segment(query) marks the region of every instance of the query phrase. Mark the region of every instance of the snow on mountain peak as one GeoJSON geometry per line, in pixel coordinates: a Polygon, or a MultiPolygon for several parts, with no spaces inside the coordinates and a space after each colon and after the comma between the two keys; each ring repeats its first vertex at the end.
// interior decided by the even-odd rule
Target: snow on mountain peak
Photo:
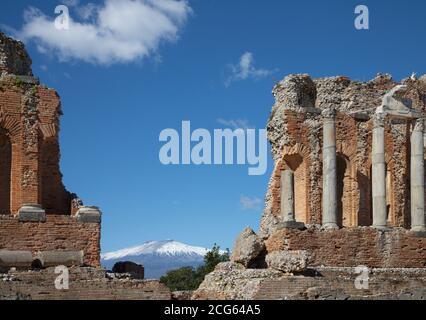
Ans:
{"type": "Polygon", "coordinates": [[[150,254],[167,255],[171,256],[176,255],[199,255],[203,256],[210,250],[206,248],[187,245],[173,240],[165,240],[163,241],[152,241],[146,242],[139,246],[123,249],[116,251],[103,254],[101,257],[104,260],[112,260],[135,256],[150,254]]]}

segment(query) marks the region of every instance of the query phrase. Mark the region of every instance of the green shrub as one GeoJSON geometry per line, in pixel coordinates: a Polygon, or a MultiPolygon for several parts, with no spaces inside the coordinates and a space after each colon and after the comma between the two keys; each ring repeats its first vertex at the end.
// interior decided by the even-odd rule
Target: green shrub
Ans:
{"type": "Polygon", "coordinates": [[[164,276],[160,278],[160,282],[164,284],[168,287],[173,291],[179,291],[196,290],[200,285],[204,279],[207,274],[213,271],[217,264],[224,262],[229,261],[229,250],[227,249],[225,253],[220,253],[220,247],[215,244],[211,250],[207,252],[204,258],[204,264],[201,266],[195,269],[191,267],[184,267],[176,270],[170,271],[164,276]]]}

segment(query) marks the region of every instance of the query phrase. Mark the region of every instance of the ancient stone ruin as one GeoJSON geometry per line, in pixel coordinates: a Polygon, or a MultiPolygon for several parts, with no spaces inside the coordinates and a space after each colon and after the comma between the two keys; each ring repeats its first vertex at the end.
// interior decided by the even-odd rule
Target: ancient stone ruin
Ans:
{"type": "Polygon", "coordinates": [[[100,263],[100,226],[101,212],[95,207],[84,207],[78,198],[66,190],[62,182],[62,177],[59,166],[60,154],[58,139],[61,105],[59,97],[55,91],[40,84],[38,79],[32,76],[31,61],[22,43],[13,40],[0,33],[0,208],[0,267],[9,267],[28,268],[35,265],[45,267],[61,265],[70,266],[89,266],[98,267],[100,263]]]}
{"type": "MultiPolygon", "coordinates": [[[[274,87],[273,94],[276,100],[267,127],[275,164],[266,197],[266,205],[258,234],[248,228],[237,239],[230,262],[219,264],[193,295],[195,299],[426,299],[426,240],[425,219],[424,120],[426,108],[426,76],[417,79],[413,76],[396,84],[389,75],[380,75],[368,82],[357,82],[344,77],[313,79],[307,75],[290,75],[274,87]]],[[[101,213],[98,208],[83,206],[82,201],[65,189],[59,167],[60,156],[58,138],[61,105],[57,92],[40,84],[31,72],[31,61],[22,44],[0,33],[0,299],[172,299],[172,292],[159,282],[132,278],[132,273],[143,279],[144,267],[127,264],[117,266],[118,273],[109,273],[100,268],[100,233],[101,213]],[[70,288],[65,290],[55,288],[55,267],[59,265],[70,267],[70,288]]]]}
{"type": "Polygon", "coordinates": [[[424,150],[423,127],[426,98],[426,76],[419,79],[408,78],[401,84],[395,83],[390,76],[379,76],[368,83],[359,83],[342,77],[312,80],[308,75],[288,76],[274,88],[276,100],[268,126],[269,136],[276,164],[268,192],[266,208],[262,219],[260,235],[265,239],[269,252],[277,249],[308,250],[313,254],[313,263],[317,265],[347,267],[361,265],[372,267],[426,267],[426,253],[424,197],[424,150]]]}
{"type": "Polygon", "coordinates": [[[217,270],[208,276],[194,297],[199,298],[263,298],[286,299],[377,297],[398,298],[412,297],[426,298],[426,251],[424,163],[424,123],[426,107],[426,76],[417,79],[413,76],[396,84],[389,75],[380,75],[368,82],[357,82],[344,77],[313,79],[307,75],[290,75],[274,87],[273,94],[276,100],[267,127],[275,164],[266,197],[266,204],[258,236],[252,230],[245,230],[236,241],[231,263],[218,266],[217,270]],[[357,267],[366,269],[370,282],[369,290],[357,290],[354,285],[357,267]],[[391,277],[398,279],[399,283],[392,282],[391,277]]]}
{"type": "Polygon", "coordinates": [[[59,167],[60,154],[58,138],[59,128],[59,119],[62,114],[60,100],[56,91],[40,84],[38,79],[33,76],[31,68],[31,61],[22,43],[9,38],[0,32],[0,299],[171,299],[171,291],[157,281],[143,280],[143,268],[139,266],[137,277],[133,276],[134,270],[127,274],[108,273],[100,267],[100,245],[101,211],[96,207],[84,206],[79,198],[65,189],[59,167]],[[69,289],[59,291],[55,286],[55,279],[59,276],[54,272],[57,266],[69,266],[69,289]]]}

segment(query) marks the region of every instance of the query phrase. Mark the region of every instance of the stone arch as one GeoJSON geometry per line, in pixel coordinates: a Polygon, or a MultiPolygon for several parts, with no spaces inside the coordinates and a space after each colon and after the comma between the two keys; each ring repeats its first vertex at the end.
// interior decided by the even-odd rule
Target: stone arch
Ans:
{"type": "Polygon", "coordinates": [[[11,214],[11,194],[12,186],[11,188],[12,164],[12,145],[11,140],[6,130],[0,127],[0,214],[11,214]]]}
{"type": "MultiPolygon", "coordinates": [[[[21,164],[21,152],[20,143],[22,130],[19,115],[11,115],[4,112],[0,108],[0,127],[3,133],[3,136],[6,136],[10,144],[10,158],[11,160],[10,169],[8,165],[6,171],[2,170],[4,172],[8,172],[9,181],[8,185],[10,185],[8,193],[8,209],[6,210],[2,208],[0,212],[9,213],[16,213],[20,206],[20,196],[21,192],[20,187],[20,177],[16,174],[12,174],[12,172],[18,172],[21,164]]],[[[5,160],[0,158],[0,162],[6,165],[5,160]]],[[[7,192],[3,191],[4,196],[7,192]]],[[[6,154],[9,154],[8,148],[6,154]]],[[[6,208],[6,205],[2,206],[6,208]]],[[[0,200],[4,203],[4,201],[0,200]]]]}
{"type": "Polygon", "coordinates": [[[11,116],[6,114],[1,110],[0,111],[0,127],[7,131],[9,135],[11,138],[15,138],[20,133],[21,129],[21,124],[19,120],[19,118],[11,116]]]}
{"type": "Polygon", "coordinates": [[[357,149],[357,141],[355,136],[353,139],[346,140],[342,140],[337,143],[337,171],[338,225],[345,227],[370,226],[372,223],[372,197],[371,174],[371,157],[367,157],[364,162],[358,158],[357,149]]]}
{"type": "Polygon", "coordinates": [[[35,271],[43,269],[43,264],[40,259],[37,259],[37,258],[33,260],[31,264],[31,270],[35,271]]]}
{"type": "Polygon", "coordinates": [[[337,222],[340,227],[352,227],[357,226],[358,221],[359,203],[360,194],[358,191],[359,187],[357,170],[356,166],[357,148],[357,136],[350,133],[356,131],[356,124],[354,119],[345,115],[339,113],[338,117],[340,119],[337,123],[337,127],[338,131],[337,136],[336,147],[337,191],[337,222]],[[345,123],[350,124],[343,128],[342,127],[344,122],[345,123]]]}
{"type": "Polygon", "coordinates": [[[349,158],[342,153],[338,153],[336,166],[337,166],[337,207],[338,225],[344,227],[351,227],[355,225],[355,219],[354,210],[356,183],[355,178],[353,172],[353,165],[349,158]]]}
{"type": "Polygon", "coordinates": [[[292,146],[285,146],[283,150],[282,165],[281,171],[288,169],[294,172],[294,200],[295,218],[297,222],[309,223],[309,193],[308,189],[309,185],[308,162],[309,156],[309,152],[306,147],[298,143],[292,146]]]}

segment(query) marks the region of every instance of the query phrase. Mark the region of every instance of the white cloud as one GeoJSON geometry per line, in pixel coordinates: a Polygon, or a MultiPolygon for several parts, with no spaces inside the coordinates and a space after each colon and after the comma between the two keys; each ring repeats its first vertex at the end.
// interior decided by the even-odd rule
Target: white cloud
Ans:
{"type": "Polygon", "coordinates": [[[262,203],[262,199],[261,199],[257,197],[251,198],[247,196],[242,195],[240,199],[240,204],[243,210],[260,210],[261,208],[262,203]]]}
{"type": "Polygon", "coordinates": [[[81,19],[86,20],[91,18],[95,16],[96,14],[96,5],[92,3],[88,3],[88,4],[81,6],[77,8],[77,12],[81,19]]]}
{"type": "Polygon", "coordinates": [[[276,69],[272,70],[262,69],[258,69],[254,67],[254,58],[252,52],[246,52],[241,56],[238,64],[234,65],[229,65],[230,73],[225,82],[225,84],[227,87],[231,85],[232,82],[249,79],[258,79],[266,77],[272,74],[277,71],[276,69]]]}
{"type": "Polygon", "coordinates": [[[63,0],[62,2],[64,5],[73,7],[79,5],[80,1],[78,0],[63,0]]]}
{"type": "Polygon", "coordinates": [[[243,129],[245,130],[254,128],[254,126],[250,125],[248,120],[246,119],[231,119],[227,120],[222,118],[220,118],[216,121],[220,124],[224,126],[229,127],[233,129],[243,129]]]}
{"type": "Polygon", "coordinates": [[[48,17],[38,9],[33,7],[28,8],[24,14],[25,23],[17,35],[24,40],[35,40],[40,53],[47,52],[56,54],[61,61],[80,60],[90,63],[105,65],[116,63],[126,63],[136,61],[156,53],[161,43],[168,42],[173,42],[177,40],[181,29],[187,20],[191,10],[187,0],[106,0],[101,4],[89,3],[85,5],[80,5],[78,0],[66,0],[70,8],[70,21],[69,30],[56,30],[54,23],[55,17],[48,17]],[[77,12],[80,22],[72,18],[73,12],[77,12]]]}
{"type": "Polygon", "coordinates": [[[75,11],[82,20],[87,20],[95,16],[97,5],[94,3],[90,2],[86,4],[80,4],[80,0],[62,0],[63,4],[69,7],[72,7],[73,11],[75,11]]]}

